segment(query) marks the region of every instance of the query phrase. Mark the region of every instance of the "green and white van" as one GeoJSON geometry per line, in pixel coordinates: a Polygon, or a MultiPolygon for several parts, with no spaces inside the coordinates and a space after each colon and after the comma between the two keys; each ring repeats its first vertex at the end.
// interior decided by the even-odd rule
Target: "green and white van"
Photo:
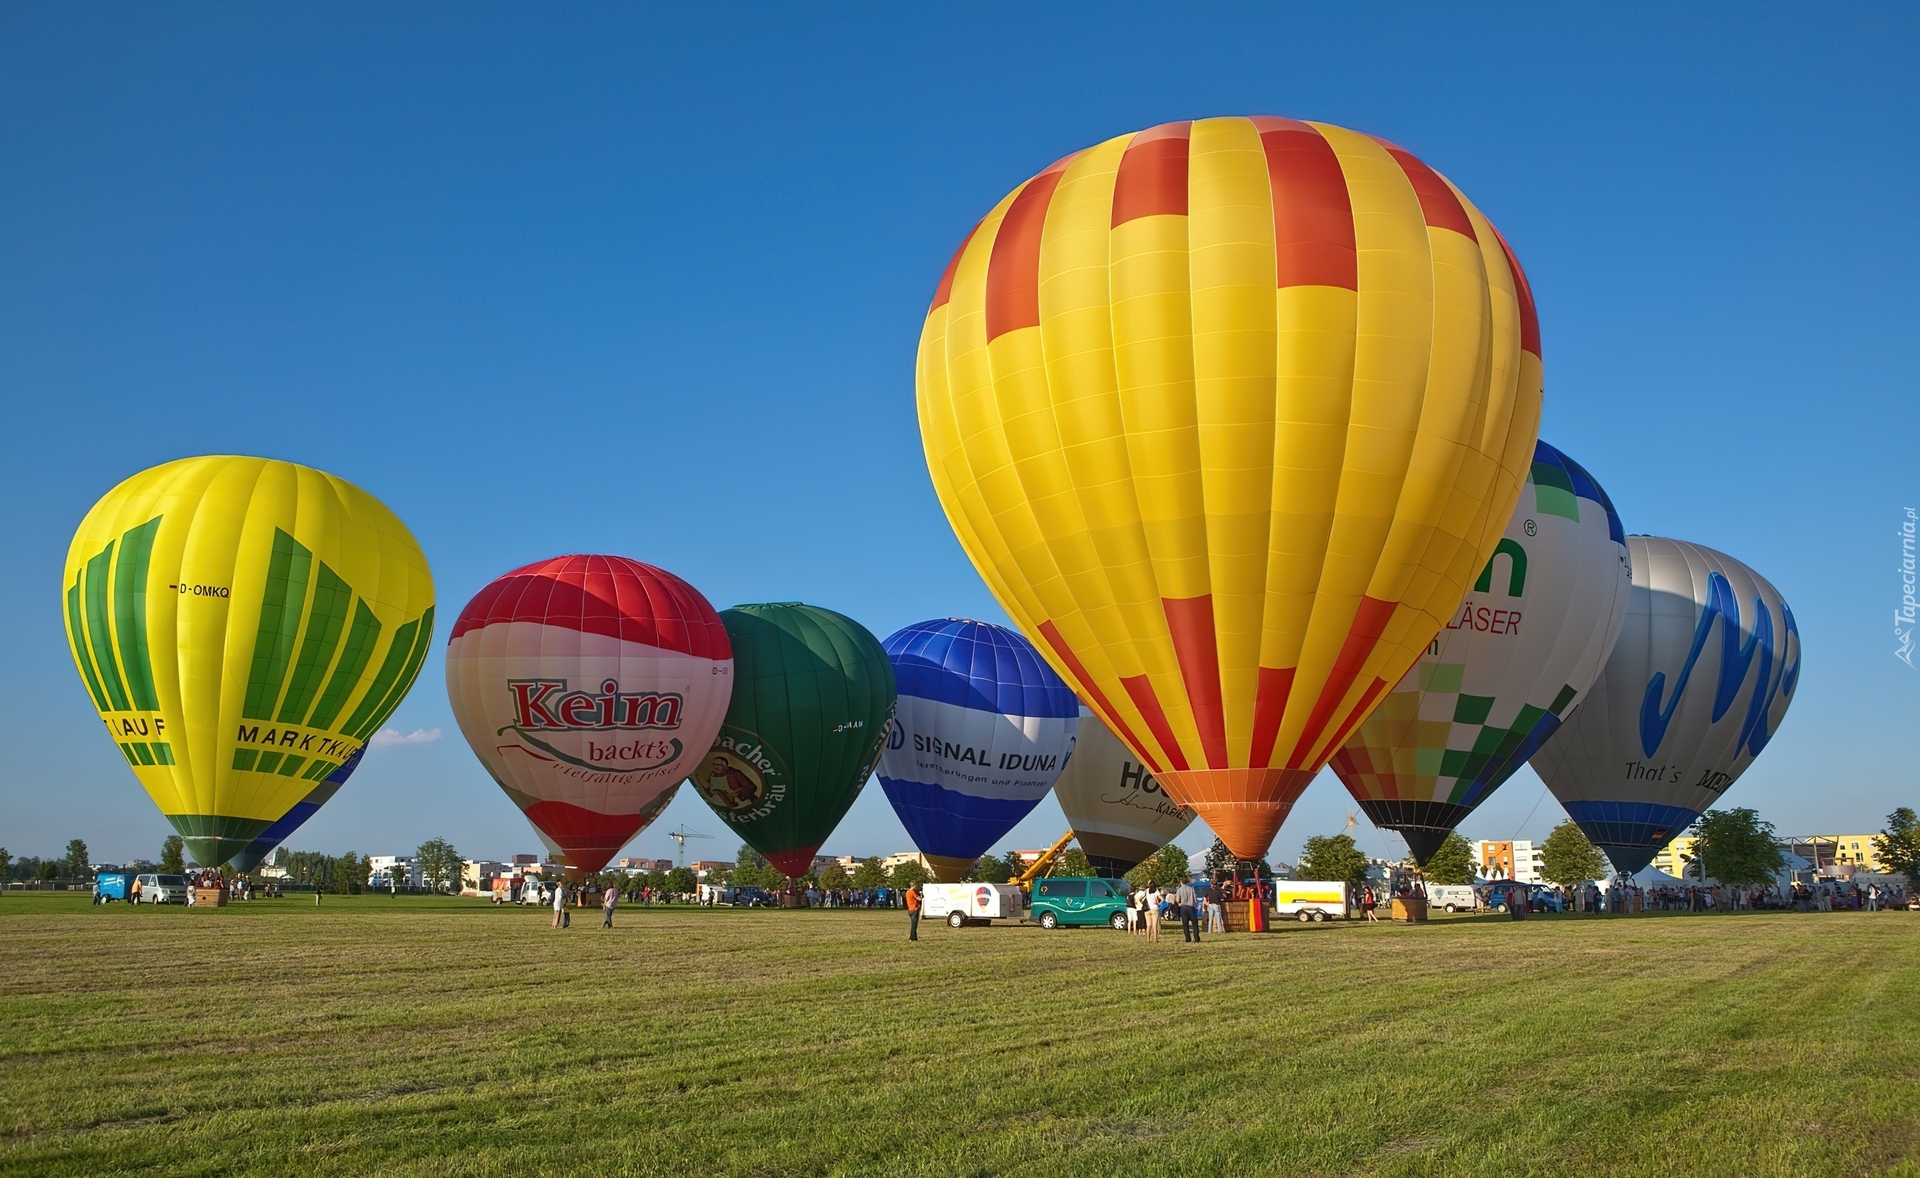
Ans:
{"type": "Polygon", "coordinates": [[[1104,925],[1123,932],[1126,927],[1126,910],[1129,885],[1123,880],[1094,877],[1045,877],[1034,882],[1028,917],[1046,929],[1077,925],[1093,926],[1104,925]]]}

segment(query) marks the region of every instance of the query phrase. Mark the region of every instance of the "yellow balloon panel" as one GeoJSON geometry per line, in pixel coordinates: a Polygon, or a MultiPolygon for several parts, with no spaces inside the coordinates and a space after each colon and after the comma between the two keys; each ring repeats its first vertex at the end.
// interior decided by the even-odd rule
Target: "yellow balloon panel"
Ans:
{"type": "Polygon", "coordinates": [[[90,509],[69,547],[62,604],[72,655],[104,724],[146,790],[205,866],[225,862],[359,751],[411,688],[432,639],[434,588],[424,555],[406,527],[379,501],[346,481],[297,464],[255,458],[222,456],[184,459],[147,470],[121,483],[90,509]]]}
{"type": "Polygon", "coordinates": [[[1171,124],[1116,138],[1060,161],[1008,196],[975,228],[943,276],[924,326],[917,367],[921,431],[935,487],[962,544],[1012,618],[1181,802],[1194,806],[1239,855],[1258,857],[1299,792],[1439,630],[1498,541],[1523,481],[1539,423],[1541,379],[1539,332],[1523,274],[1491,224],[1444,179],[1402,149],[1341,128],[1272,118],[1223,118],[1171,124]]]}

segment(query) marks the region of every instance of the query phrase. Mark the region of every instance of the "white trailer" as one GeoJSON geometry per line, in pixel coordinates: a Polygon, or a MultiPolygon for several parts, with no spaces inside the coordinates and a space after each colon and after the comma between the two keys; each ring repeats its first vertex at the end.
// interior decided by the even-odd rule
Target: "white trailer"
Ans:
{"type": "Polygon", "coordinates": [[[1350,918],[1347,885],[1340,881],[1275,881],[1275,906],[1277,915],[1282,917],[1292,915],[1302,922],[1317,921],[1323,922],[1335,918],[1350,918]]]}
{"type": "Polygon", "coordinates": [[[922,894],[924,919],[943,919],[953,928],[989,924],[993,919],[1022,920],[1026,913],[1025,892],[1016,885],[987,883],[925,883],[922,894]]]}
{"type": "Polygon", "coordinates": [[[1425,889],[1429,907],[1442,909],[1447,912],[1475,911],[1479,906],[1479,897],[1472,885],[1446,885],[1427,883],[1425,889]]]}

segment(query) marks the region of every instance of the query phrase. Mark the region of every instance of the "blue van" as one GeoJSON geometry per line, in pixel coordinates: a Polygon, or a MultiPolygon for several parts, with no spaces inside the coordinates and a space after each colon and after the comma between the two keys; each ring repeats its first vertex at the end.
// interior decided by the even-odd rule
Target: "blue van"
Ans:
{"type": "Polygon", "coordinates": [[[1129,886],[1125,881],[1095,877],[1047,877],[1034,882],[1029,918],[1049,930],[1064,926],[1107,926],[1123,932],[1127,927],[1126,910],[1129,886]]]}

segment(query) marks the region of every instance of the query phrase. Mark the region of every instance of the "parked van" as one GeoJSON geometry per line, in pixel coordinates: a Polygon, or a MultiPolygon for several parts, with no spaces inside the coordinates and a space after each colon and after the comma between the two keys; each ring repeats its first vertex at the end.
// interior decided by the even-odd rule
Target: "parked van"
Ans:
{"type": "Polygon", "coordinates": [[[1105,925],[1123,932],[1127,926],[1125,911],[1130,888],[1126,881],[1094,877],[1047,877],[1035,881],[1030,906],[1031,918],[1048,930],[1071,925],[1105,925]]]}
{"type": "Polygon", "coordinates": [[[944,919],[953,929],[973,925],[988,925],[994,919],[1024,919],[1026,912],[1025,895],[1020,887],[1009,884],[979,883],[930,883],[922,887],[922,919],[944,919]]]}
{"type": "Polygon", "coordinates": [[[167,874],[142,874],[137,877],[140,889],[140,901],[147,903],[185,903],[188,885],[185,875],[167,874]]]}
{"type": "Polygon", "coordinates": [[[1472,885],[1447,885],[1427,883],[1425,889],[1429,907],[1441,909],[1449,913],[1478,910],[1479,897],[1472,885]]]}
{"type": "Polygon", "coordinates": [[[96,875],[94,891],[100,902],[110,902],[114,900],[127,901],[134,877],[132,873],[118,872],[102,872],[96,875]]]}
{"type": "Polygon", "coordinates": [[[1341,881],[1275,881],[1275,911],[1280,916],[1292,915],[1302,922],[1323,922],[1337,917],[1351,919],[1347,885],[1341,881]]]}

